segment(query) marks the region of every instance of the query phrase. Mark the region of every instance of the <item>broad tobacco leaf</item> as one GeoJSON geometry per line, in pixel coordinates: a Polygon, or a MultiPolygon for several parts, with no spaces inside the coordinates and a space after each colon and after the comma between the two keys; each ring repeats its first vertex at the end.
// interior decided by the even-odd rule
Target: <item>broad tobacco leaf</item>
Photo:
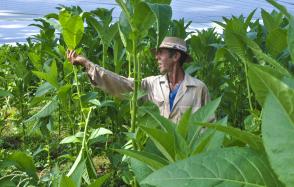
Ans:
{"type": "Polygon", "coordinates": [[[159,187],[176,187],[183,186],[188,187],[227,186],[281,186],[270,167],[264,155],[247,148],[242,148],[232,147],[230,148],[218,149],[200,154],[167,166],[154,172],[143,180],[141,184],[147,184],[159,187]]]}
{"type": "Polygon", "coordinates": [[[277,94],[269,93],[267,98],[266,98],[263,110],[262,127],[262,137],[266,151],[272,167],[278,176],[281,181],[287,186],[293,186],[294,182],[294,156],[293,158],[294,150],[293,151],[294,143],[294,89],[282,89],[277,94]]]}
{"type": "Polygon", "coordinates": [[[72,15],[64,9],[62,9],[59,15],[59,21],[62,27],[62,34],[64,38],[64,40],[68,48],[72,50],[75,49],[78,44],[82,38],[84,31],[84,26],[82,16],[74,15],[72,15]]]}
{"type": "Polygon", "coordinates": [[[146,5],[148,5],[155,16],[156,20],[157,36],[157,47],[158,47],[164,38],[168,30],[170,22],[172,15],[172,10],[170,6],[166,4],[153,4],[149,3],[146,5]]]}

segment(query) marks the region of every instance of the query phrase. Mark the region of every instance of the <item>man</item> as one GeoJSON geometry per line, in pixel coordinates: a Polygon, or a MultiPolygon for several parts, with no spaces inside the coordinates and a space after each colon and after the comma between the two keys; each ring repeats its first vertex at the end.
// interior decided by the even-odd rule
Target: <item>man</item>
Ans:
{"type": "MultiPolygon", "coordinates": [[[[160,72],[162,75],[148,77],[143,79],[141,85],[142,89],[146,91],[148,100],[154,102],[159,108],[161,115],[172,120],[173,122],[177,123],[186,110],[191,107],[193,112],[197,111],[201,107],[206,104],[209,99],[208,90],[205,84],[201,81],[185,73],[182,66],[190,57],[187,52],[187,47],[184,40],[176,37],[165,37],[159,48],[155,53],[155,56],[158,62],[160,72]]],[[[115,96],[120,96],[124,93],[132,91],[134,83],[132,79],[123,77],[94,64],[84,57],[78,55],[73,51],[67,51],[67,57],[72,64],[77,65],[82,65],[86,70],[91,80],[92,84],[109,93],[115,96]]]]}

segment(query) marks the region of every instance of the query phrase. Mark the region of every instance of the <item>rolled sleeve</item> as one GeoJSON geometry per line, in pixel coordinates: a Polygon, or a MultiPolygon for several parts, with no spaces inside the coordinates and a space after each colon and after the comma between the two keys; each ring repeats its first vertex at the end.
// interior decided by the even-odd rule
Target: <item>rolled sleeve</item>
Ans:
{"type": "Polygon", "coordinates": [[[124,94],[125,94],[132,91],[134,86],[134,82],[133,79],[131,79],[121,76],[103,68],[98,65],[91,62],[88,62],[85,67],[88,75],[92,84],[93,85],[114,96],[122,98],[124,94]]]}

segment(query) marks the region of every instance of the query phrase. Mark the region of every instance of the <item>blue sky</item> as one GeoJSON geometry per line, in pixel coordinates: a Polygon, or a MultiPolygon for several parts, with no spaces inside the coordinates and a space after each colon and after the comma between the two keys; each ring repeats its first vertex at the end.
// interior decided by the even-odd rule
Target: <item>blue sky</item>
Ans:
{"type": "MultiPolygon", "coordinates": [[[[32,35],[38,33],[38,28],[27,25],[34,23],[33,19],[41,17],[52,12],[57,12],[56,8],[59,4],[68,5],[78,5],[88,11],[99,7],[110,8],[115,8],[113,14],[114,17],[118,17],[120,10],[118,6],[116,5],[115,0],[52,0],[48,1],[34,0],[0,0],[0,44],[7,43],[24,42],[27,37],[32,35]]],[[[264,0],[185,0],[173,0],[171,5],[173,10],[173,19],[179,19],[184,17],[186,21],[192,20],[191,29],[200,29],[214,26],[213,21],[222,21],[222,16],[229,17],[233,15],[239,16],[241,14],[247,16],[253,9],[258,8],[254,18],[259,18],[261,8],[269,11],[274,8],[264,0]]],[[[278,2],[286,6],[291,13],[294,14],[294,5],[293,0],[278,0],[278,2]]]]}

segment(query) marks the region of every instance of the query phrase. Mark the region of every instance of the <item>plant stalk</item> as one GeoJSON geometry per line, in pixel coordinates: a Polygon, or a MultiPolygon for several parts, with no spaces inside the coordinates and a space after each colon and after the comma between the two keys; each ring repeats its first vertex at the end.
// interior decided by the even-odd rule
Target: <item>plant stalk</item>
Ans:
{"type": "Polygon", "coordinates": [[[246,62],[244,62],[245,72],[246,82],[247,90],[249,105],[251,113],[253,111],[253,107],[251,99],[251,96],[249,84],[248,74],[248,70],[246,62]]]}
{"type": "MultiPolygon", "coordinates": [[[[136,43],[136,39],[133,39],[132,43],[133,45],[132,53],[133,61],[133,67],[134,85],[134,89],[131,104],[131,129],[130,129],[132,133],[135,133],[137,117],[137,102],[138,90],[139,84],[138,86],[139,80],[139,72],[138,67],[137,54],[136,43]]],[[[132,143],[135,150],[137,149],[136,143],[133,139],[132,142],[132,143]]]]}
{"type": "Polygon", "coordinates": [[[79,98],[79,102],[81,110],[83,121],[86,120],[86,116],[84,112],[83,111],[83,105],[81,99],[81,95],[80,91],[78,78],[77,75],[77,70],[75,66],[73,66],[74,75],[75,81],[77,85],[76,84],[78,97],[79,98]]]}

